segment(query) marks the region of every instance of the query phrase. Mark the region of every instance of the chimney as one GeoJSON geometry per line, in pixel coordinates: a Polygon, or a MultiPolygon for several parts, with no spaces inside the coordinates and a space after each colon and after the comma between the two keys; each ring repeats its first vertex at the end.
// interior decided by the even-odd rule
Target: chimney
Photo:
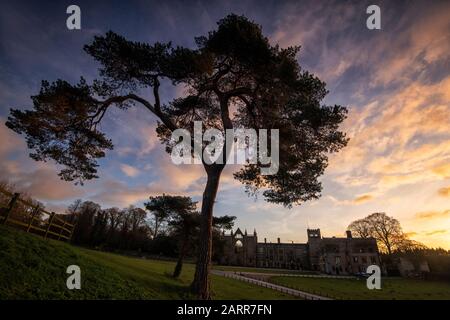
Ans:
{"type": "Polygon", "coordinates": [[[264,243],[267,243],[267,241],[265,237],[264,239],[264,243]]]}
{"type": "Polygon", "coordinates": [[[351,239],[352,238],[352,234],[350,230],[347,230],[346,232],[347,238],[351,239]]]}
{"type": "Polygon", "coordinates": [[[277,241],[279,245],[280,243],[280,238],[278,236],[277,241]]]}

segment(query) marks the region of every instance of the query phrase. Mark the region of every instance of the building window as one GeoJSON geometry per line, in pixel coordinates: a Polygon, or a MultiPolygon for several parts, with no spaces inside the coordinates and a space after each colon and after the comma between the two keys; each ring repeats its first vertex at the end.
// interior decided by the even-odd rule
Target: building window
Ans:
{"type": "Polygon", "coordinates": [[[353,261],[354,263],[358,263],[358,257],[354,256],[356,257],[353,257],[353,261]]]}
{"type": "Polygon", "coordinates": [[[367,263],[367,261],[366,257],[362,257],[362,263],[367,263]]]}
{"type": "Polygon", "coordinates": [[[371,256],[371,263],[374,264],[376,263],[376,258],[373,256],[371,256]]]}
{"type": "Polygon", "coordinates": [[[238,253],[242,251],[243,243],[239,240],[237,240],[235,244],[235,252],[238,253]]]}
{"type": "Polygon", "coordinates": [[[335,264],[338,265],[339,265],[341,261],[340,256],[336,256],[335,259],[335,264]]]}
{"type": "Polygon", "coordinates": [[[364,248],[360,248],[359,251],[359,253],[364,253],[364,248]]]}
{"type": "Polygon", "coordinates": [[[368,247],[368,252],[371,253],[375,252],[374,251],[372,247],[370,247],[369,249],[368,247]]]}

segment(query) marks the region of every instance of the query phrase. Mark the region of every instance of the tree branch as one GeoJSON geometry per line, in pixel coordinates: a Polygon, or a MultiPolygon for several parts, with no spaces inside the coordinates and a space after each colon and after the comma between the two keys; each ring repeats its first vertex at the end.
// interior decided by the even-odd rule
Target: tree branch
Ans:
{"type": "MultiPolygon", "coordinates": [[[[112,97],[102,102],[98,101],[102,105],[97,113],[92,117],[94,118],[101,114],[101,118],[95,123],[98,123],[101,119],[109,106],[114,103],[121,103],[127,100],[133,100],[140,103],[159,118],[162,122],[165,125],[172,131],[173,131],[179,128],[164,114],[162,112],[160,108],[160,102],[159,98],[158,89],[154,89],[154,93],[156,90],[155,101],[155,107],[150,102],[145,99],[134,94],[130,94],[123,96],[118,96],[112,97]]],[[[154,87],[160,87],[159,86],[154,87]]]]}

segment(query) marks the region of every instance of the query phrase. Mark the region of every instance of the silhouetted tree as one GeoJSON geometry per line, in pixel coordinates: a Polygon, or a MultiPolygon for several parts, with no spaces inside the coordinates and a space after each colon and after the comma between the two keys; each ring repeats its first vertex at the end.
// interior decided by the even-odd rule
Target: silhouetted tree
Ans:
{"type": "Polygon", "coordinates": [[[193,202],[190,197],[180,196],[173,196],[164,194],[161,196],[150,197],[150,200],[144,204],[147,210],[153,214],[154,227],[153,232],[155,237],[157,237],[159,229],[164,221],[166,221],[176,237],[179,238],[179,251],[177,263],[174,270],[173,276],[177,278],[180,274],[182,269],[183,260],[187,253],[189,242],[199,224],[199,216],[196,211],[196,202],[193,202]]]}
{"type": "Polygon", "coordinates": [[[150,232],[149,228],[146,223],[146,216],[147,214],[145,210],[137,207],[130,206],[127,211],[130,218],[130,242],[129,246],[134,249],[139,249],[139,243],[141,243],[150,236],[150,232]]]}
{"type": "Polygon", "coordinates": [[[177,262],[173,273],[173,277],[177,278],[181,273],[184,259],[188,252],[189,248],[189,244],[198,232],[198,228],[200,224],[200,216],[198,212],[192,211],[194,212],[188,212],[176,215],[169,223],[169,224],[174,230],[175,235],[179,238],[179,250],[177,262]]]}
{"type": "Polygon", "coordinates": [[[118,239],[117,234],[119,226],[122,221],[122,213],[119,208],[113,207],[115,208],[110,208],[103,210],[106,212],[108,219],[108,227],[109,225],[107,236],[107,240],[106,240],[109,246],[111,246],[115,247],[117,244],[118,239]]]}
{"type": "Polygon", "coordinates": [[[98,210],[95,214],[93,221],[93,223],[91,235],[90,245],[94,247],[105,243],[106,239],[106,235],[108,227],[108,213],[103,210],[98,210]]]}
{"type": "Polygon", "coordinates": [[[152,228],[153,237],[157,237],[164,225],[167,221],[171,212],[167,206],[168,202],[173,198],[171,196],[167,196],[164,194],[160,196],[149,197],[149,201],[144,204],[146,210],[149,211],[152,216],[151,222],[152,228]]]}
{"type": "Polygon", "coordinates": [[[347,229],[351,231],[354,234],[361,238],[367,238],[372,237],[371,226],[367,218],[363,218],[365,219],[359,219],[354,221],[349,225],[347,229]]]}
{"type": "MultiPolygon", "coordinates": [[[[181,273],[183,261],[189,250],[193,248],[194,239],[198,238],[201,218],[198,212],[191,210],[186,211],[176,211],[169,223],[169,224],[173,229],[175,234],[180,240],[180,246],[178,259],[174,270],[173,277],[178,277],[181,273]]],[[[232,216],[223,216],[219,217],[213,217],[213,233],[217,234],[217,239],[220,235],[220,231],[226,229],[228,230],[232,228],[236,217],[232,216]]],[[[217,251],[222,250],[221,245],[224,245],[217,240],[214,247],[217,251]]]]}
{"type": "Polygon", "coordinates": [[[226,230],[231,230],[237,217],[233,216],[224,215],[226,216],[213,217],[213,248],[212,259],[216,261],[220,261],[220,258],[224,255],[225,251],[226,242],[223,237],[223,232],[226,230]]]}
{"type": "Polygon", "coordinates": [[[79,204],[77,200],[69,209],[75,217],[70,219],[75,222],[75,228],[72,237],[72,241],[77,244],[84,245],[92,245],[92,240],[94,221],[97,214],[101,209],[100,205],[96,203],[91,201],[86,201],[79,204]]]}
{"type": "Polygon", "coordinates": [[[365,238],[371,237],[376,239],[382,251],[386,252],[390,255],[396,250],[408,250],[418,243],[408,239],[407,237],[403,232],[400,223],[397,219],[388,216],[384,213],[373,213],[365,218],[357,220],[351,223],[347,228],[360,237],[365,238]]]}
{"type": "MultiPolygon", "coordinates": [[[[171,150],[170,133],[180,127],[193,132],[193,120],[201,121],[204,129],[215,128],[222,131],[240,127],[255,129],[279,129],[279,143],[280,157],[277,175],[262,175],[260,169],[266,166],[260,163],[246,165],[234,176],[247,186],[247,191],[253,193],[262,188],[265,200],[289,206],[320,197],[321,187],[318,177],[325,171],[328,153],[336,152],[348,142],[338,127],[346,115],[346,108],[339,106],[326,106],[321,103],[327,92],[323,82],[313,75],[301,69],[296,57],[300,47],[281,48],[271,45],[259,26],[244,17],[231,14],[218,22],[218,28],[205,36],[196,38],[197,49],[173,48],[170,43],[148,44],[130,41],[112,32],[96,37],[90,45],[85,46],[85,50],[101,64],[100,73],[101,78],[89,86],[83,78],[74,86],[60,79],[52,83],[43,80],[40,93],[32,97],[34,110],[12,110],[6,125],[18,133],[25,134],[28,147],[34,151],[29,155],[36,160],[53,159],[64,167],[59,174],[62,179],[81,181],[97,177],[97,159],[105,156],[105,150],[113,148],[112,142],[99,129],[99,124],[112,105],[125,110],[138,103],[159,118],[158,135],[167,145],[167,151],[171,150]],[[160,84],[163,79],[188,87],[188,95],[163,105],[159,92],[160,84]],[[138,95],[141,88],[153,90],[153,102],[138,95]],[[236,108],[236,113],[229,114],[232,103],[236,108]]],[[[226,164],[226,139],[221,155],[223,164],[203,162],[207,177],[202,203],[198,257],[192,289],[199,298],[210,299],[209,273],[211,264],[213,209],[221,174],[226,164]]]]}

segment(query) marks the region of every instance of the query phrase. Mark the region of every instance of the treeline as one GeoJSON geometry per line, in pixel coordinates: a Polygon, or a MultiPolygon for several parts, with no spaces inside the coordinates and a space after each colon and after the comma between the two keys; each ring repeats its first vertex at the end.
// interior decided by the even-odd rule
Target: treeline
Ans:
{"type": "MultiPolygon", "coordinates": [[[[149,198],[142,208],[131,206],[121,209],[116,207],[102,208],[100,204],[90,201],[77,200],[67,207],[65,214],[57,213],[59,217],[75,225],[71,240],[72,244],[103,250],[143,256],[157,256],[176,259],[177,263],[174,272],[174,276],[178,276],[181,272],[184,259],[196,257],[200,220],[200,215],[197,209],[197,204],[189,197],[168,195],[165,194],[149,198]]],[[[213,261],[218,261],[224,250],[224,242],[220,236],[222,231],[232,229],[236,217],[230,216],[223,216],[213,218],[213,261]]],[[[20,204],[16,204],[11,212],[14,218],[26,222],[30,219],[29,208],[20,204]]],[[[0,181],[0,188],[10,193],[17,192],[16,188],[9,183],[0,181]]],[[[0,192],[0,207],[7,207],[11,198],[0,192]]],[[[34,200],[28,195],[21,193],[20,197],[44,209],[44,205],[34,200]]],[[[42,217],[38,219],[40,223],[45,224],[46,218],[42,217]]]]}
{"type": "Polygon", "coordinates": [[[143,209],[132,206],[123,209],[113,208],[102,209],[100,205],[91,201],[76,200],[73,204],[68,207],[66,217],[68,221],[76,225],[72,237],[72,242],[78,245],[113,250],[143,250],[148,252],[151,245],[152,231],[146,220],[147,212],[143,209]]]}
{"type": "MultiPolygon", "coordinates": [[[[103,250],[136,253],[143,255],[161,256],[177,258],[177,264],[174,272],[174,276],[180,275],[184,258],[196,256],[200,219],[200,215],[197,209],[197,204],[189,197],[164,195],[151,197],[142,208],[131,206],[121,209],[115,207],[103,209],[98,203],[87,201],[77,200],[68,207],[65,219],[76,225],[72,238],[74,244],[103,250]]],[[[214,217],[213,226],[213,260],[218,260],[219,256],[223,254],[224,243],[220,236],[220,233],[233,227],[235,217],[228,216],[214,217]]]]}

